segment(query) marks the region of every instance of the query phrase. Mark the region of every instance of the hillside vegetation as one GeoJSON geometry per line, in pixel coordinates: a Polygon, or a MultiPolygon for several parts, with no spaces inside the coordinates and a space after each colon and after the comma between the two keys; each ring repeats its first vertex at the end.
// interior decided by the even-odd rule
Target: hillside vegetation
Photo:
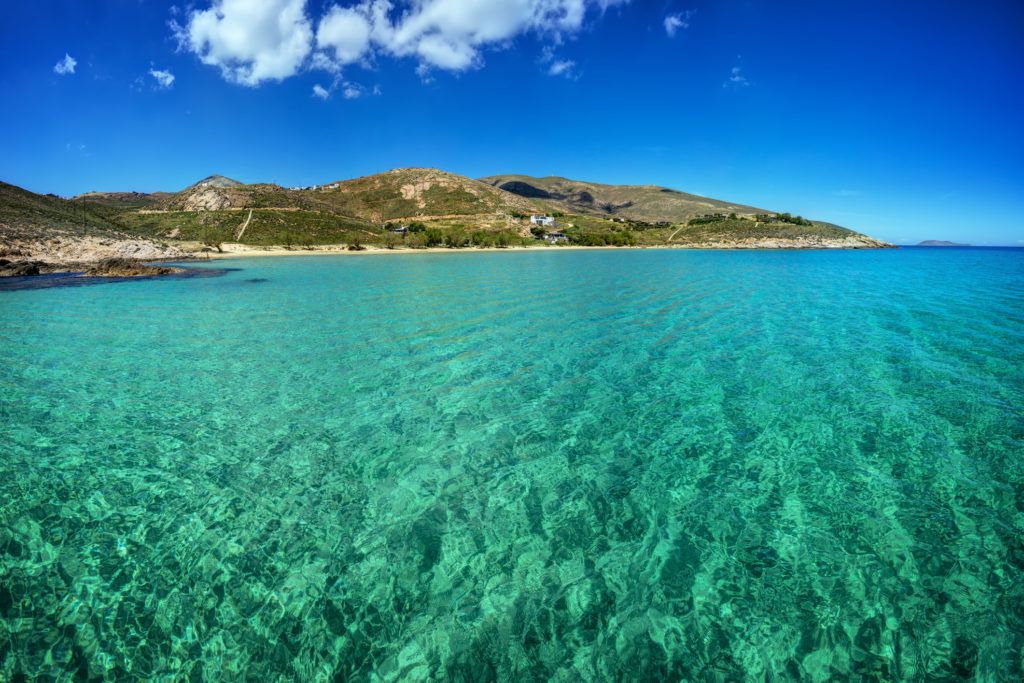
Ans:
{"type": "MultiPolygon", "coordinates": [[[[90,201],[71,200],[48,194],[43,196],[4,182],[0,182],[0,237],[8,239],[33,239],[42,237],[49,233],[76,235],[102,234],[120,231],[121,225],[112,219],[106,207],[90,201]]],[[[112,212],[119,215],[123,212],[119,210],[112,212]]]]}

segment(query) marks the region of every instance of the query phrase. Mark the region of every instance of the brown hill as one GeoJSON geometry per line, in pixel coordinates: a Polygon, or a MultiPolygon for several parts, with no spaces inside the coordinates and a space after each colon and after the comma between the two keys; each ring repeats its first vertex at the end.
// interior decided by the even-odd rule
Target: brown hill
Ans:
{"type": "Polygon", "coordinates": [[[336,182],[302,191],[302,195],[309,199],[329,204],[339,213],[376,222],[415,217],[489,214],[513,212],[545,211],[549,208],[541,203],[466,177],[431,168],[398,168],[380,174],[336,182]]]}
{"type": "Polygon", "coordinates": [[[482,182],[518,195],[553,205],[566,212],[615,217],[651,222],[682,222],[703,214],[720,212],[750,215],[768,212],[758,208],[704,197],[654,185],[610,185],[578,181],[554,176],[539,178],[522,175],[498,175],[479,179],[482,182]]]}

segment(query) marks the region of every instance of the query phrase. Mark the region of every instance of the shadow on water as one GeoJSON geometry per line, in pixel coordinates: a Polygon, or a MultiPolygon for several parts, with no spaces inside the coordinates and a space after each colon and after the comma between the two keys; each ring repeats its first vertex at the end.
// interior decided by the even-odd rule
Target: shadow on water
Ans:
{"type": "Polygon", "coordinates": [[[202,269],[196,268],[185,268],[184,270],[172,274],[130,277],[82,277],[83,272],[55,273],[31,276],[0,278],[0,291],[12,291],[51,288],[56,287],[72,287],[94,285],[118,282],[159,279],[181,279],[221,277],[229,272],[241,270],[237,268],[202,269]]]}

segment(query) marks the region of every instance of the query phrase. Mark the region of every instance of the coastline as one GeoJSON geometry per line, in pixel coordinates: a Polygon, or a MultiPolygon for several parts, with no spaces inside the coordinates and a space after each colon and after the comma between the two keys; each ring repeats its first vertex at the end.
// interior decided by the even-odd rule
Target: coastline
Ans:
{"type": "Polygon", "coordinates": [[[82,272],[89,276],[107,274],[111,267],[127,276],[149,276],[161,274],[140,266],[158,264],[221,260],[236,258],[304,256],[315,255],[348,255],[352,256],[492,252],[537,252],[662,249],[667,250],[773,251],[884,249],[899,248],[884,242],[853,240],[829,243],[785,240],[758,240],[696,244],[653,244],[622,246],[597,246],[541,244],[458,248],[442,247],[415,248],[403,247],[391,249],[375,244],[353,251],[342,245],[321,245],[305,248],[287,248],[283,246],[253,246],[236,243],[223,243],[219,252],[206,250],[196,243],[158,244],[144,240],[119,241],[67,240],[40,244],[20,245],[3,253],[7,258],[0,258],[0,277],[18,277],[67,272],[82,272]]]}
{"type": "Polygon", "coordinates": [[[529,246],[451,248],[447,247],[405,248],[388,249],[370,244],[357,252],[343,246],[325,245],[311,248],[293,249],[278,246],[256,247],[232,243],[222,245],[222,252],[203,252],[191,255],[190,260],[218,260],[243,257],[271,257],[317,255],[349,255],[353,256],[440,253],[511,252],[537,252],[631,250],[642,250],[649,249],[726,251],[731,250],[750,251],[761,250],[766,251],[845,250],[869,250],[899,248],[891,246],[792,245],[737,244],[733,245],[721,244],[698,245],[680,244],[618,246],[543,245],[529,246]]]}

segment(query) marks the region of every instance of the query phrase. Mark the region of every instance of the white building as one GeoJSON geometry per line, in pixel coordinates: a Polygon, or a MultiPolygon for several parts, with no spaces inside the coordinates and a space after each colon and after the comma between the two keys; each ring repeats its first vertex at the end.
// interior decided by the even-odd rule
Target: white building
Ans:
{"type": "Polygon", "coordinates": [[[554,218],[546,216],[531,215],[530,219],[532,223],[541,226],[554,226],[556,223],[554,218]]]}

